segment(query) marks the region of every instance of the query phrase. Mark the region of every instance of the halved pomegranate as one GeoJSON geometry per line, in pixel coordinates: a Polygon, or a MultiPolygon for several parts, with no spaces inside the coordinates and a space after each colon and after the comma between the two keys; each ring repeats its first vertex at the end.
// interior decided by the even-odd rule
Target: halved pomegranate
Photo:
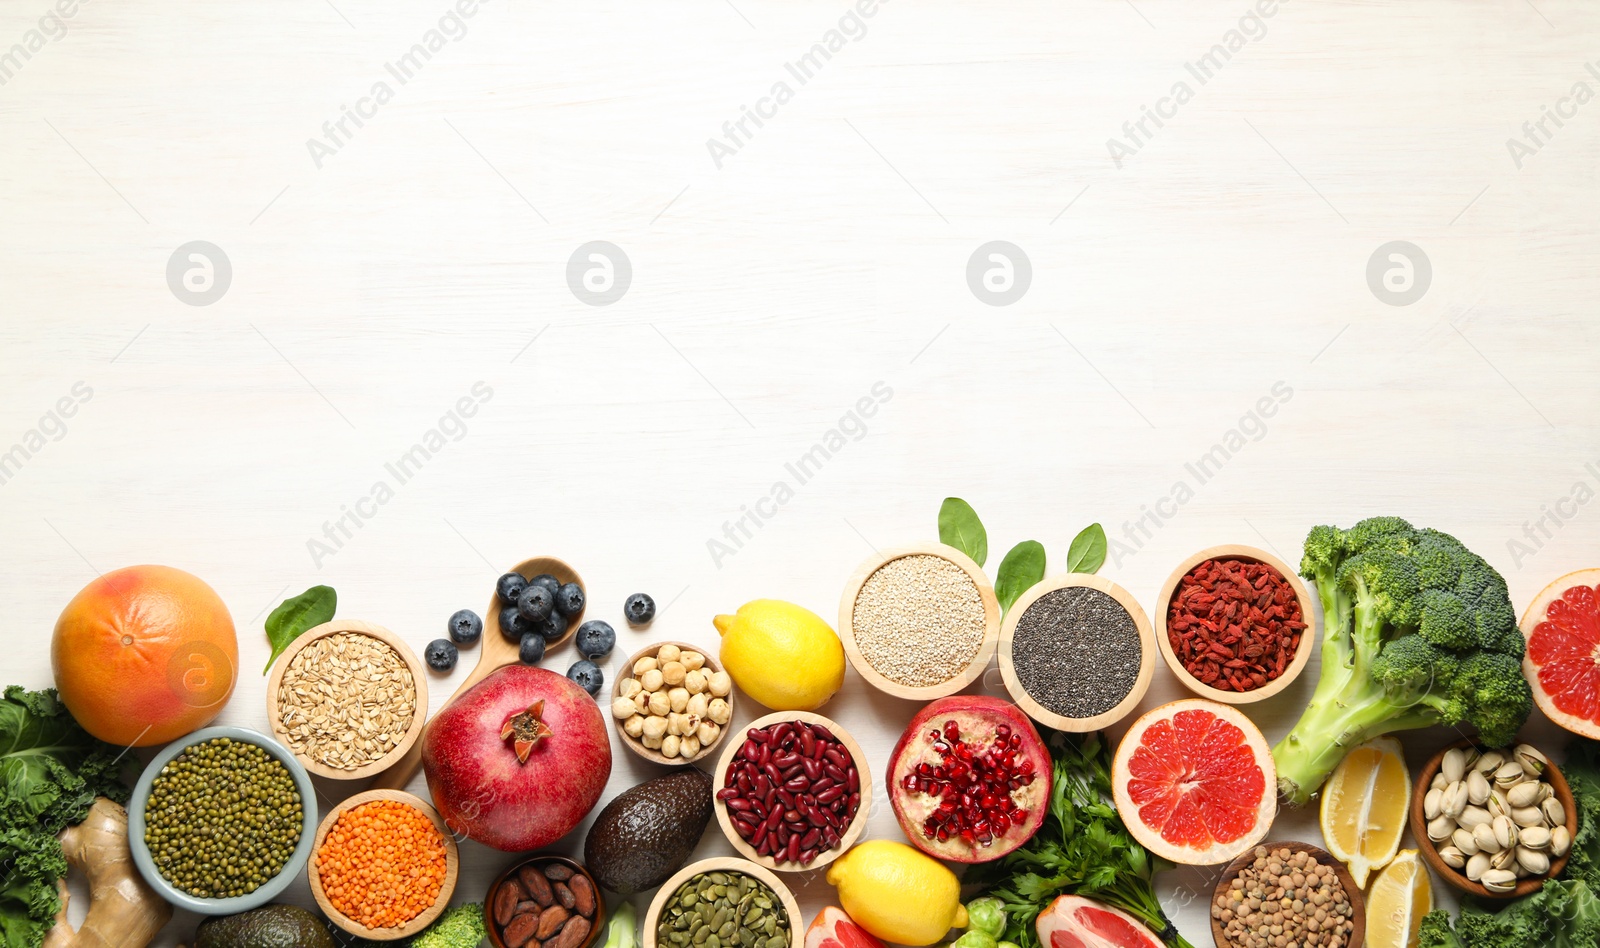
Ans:
{"type": "Polygon", "coordinates": [[[1028,841],[1044,822],[1052,787],[1052,761],[1046,748],[1028,717],[1012,704],[985,696],[956,695],[936,700],[921,710],[913,719],[892,753],[887,778],[888,795],[899,823],[912,844],[935,858],[961,863],[987,862],[1003,857],[1028,841]]]}
{"type": "Polygon", "coordinates": [[[1035,925],[1040,944],[1046,948],[1165,948],[1162,942],[1146,927],[1126,912],[1100,902],[1079,896],[1062,895],[1037,917],[1035,925]]]}
{"type": "Polygon", "coordinates": [[[825,908],[815,917],[805,934],[804,948],[884,948],[884,943],[860,927],[842,909],[830,906],[825,908]]]}

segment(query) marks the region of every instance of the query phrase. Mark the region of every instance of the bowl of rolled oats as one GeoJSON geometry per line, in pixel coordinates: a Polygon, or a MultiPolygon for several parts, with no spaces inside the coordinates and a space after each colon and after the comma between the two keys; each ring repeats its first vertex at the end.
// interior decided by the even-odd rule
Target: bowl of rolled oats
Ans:
{"type": "Polygon", "coordinates": [[[268,715],[274,735],[311,774],[348,781],[372,777],[399,760],[422,733],[428,701],[425,669],[413,651],[397,635],[376,624],[355,620],[333,620],[299,635],[275,664],[267,688],[268,715]]]}

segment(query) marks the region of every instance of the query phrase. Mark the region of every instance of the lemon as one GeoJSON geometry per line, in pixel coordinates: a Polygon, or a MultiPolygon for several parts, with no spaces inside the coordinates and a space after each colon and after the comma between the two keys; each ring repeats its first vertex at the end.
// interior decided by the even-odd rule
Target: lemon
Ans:
{"type": "Polygon", "coordinates": [[[1385,866],[1395,857],[1405,828],[1412,787],[1399,741],[1392,737],[1382,737],[1352,749],[1335,769],[1321,792],[1320,825],[1328,851],[1346,864],[1357,887],[1365,888],[1370,873],[1385,866]]]}
{"type": "Polygon", "coordinates": [[[837,888],[843,910],[862,927],[884,941],[912,946],[928,946],[942,939],[953,928],[964,928],[968,925],[967,912],[960,902],[960,884],[955,874],[939,862],[908,845],[876,839],[856,845],[830,866],[825,879],[837,888]]]}
{"type": "Polygon", "coordinates": [[[1373,948],[1415,948],[1423,916],[1430,912],[1433,904],[1430,877],[1416,850],[1409,849],[1398,853],[1378,875],[1368,896],[1365,943],[1373,948]]]}
{"type": "Polygon", "coordinates": [[[759,703],[776,711],[812,711],[827,702],[842,686],[845,664],[843,646],[834,630],[817,615],[793,603],[763,599],[745,603],[735,615],[717,615],[713,622],[721,635],[720,662],[742,690],[759,703]]]}

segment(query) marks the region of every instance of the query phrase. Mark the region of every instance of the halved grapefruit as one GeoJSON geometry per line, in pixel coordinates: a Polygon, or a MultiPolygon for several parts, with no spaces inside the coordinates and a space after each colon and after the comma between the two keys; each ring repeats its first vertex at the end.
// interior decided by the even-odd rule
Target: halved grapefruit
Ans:
{"type": "Polygon", "coordinates": [[[1163,705],[1140,717],[1120,742],[1113,761],[1112,780],[1116,809],[1132,835],[1149,850],[1175,863],[1196,865],[1223,864],[1258,843],[1269,829],[1276,812],[1276,772],[1267,743],[1257,727],[1236,708],[1203,699],[1186,699],[1163,705]]]}
{"type": "Polygon", "coordinates": [[[1545,714],[1562,727],[1586,737],[1600,738],[1600,569],[1588,569],[1566,574],[1548,585],[1530,605],[1519,624],[1527,643],[1523,666],[1538,705],[1545,714]]]}
{"type": "Polygon", "coordinates": [[[885,948],[884,943],[855,923],[842,909],[830,906],[823,909],[812,921],[805,934],[804,948],[885,948]]]}
{"type": "Polygon", "coordinates": [[[1037,917],[1035,925],[1040,944],[1046,948],[1165,948],[1162,942],[1139,921],[1122,910],[1081,896],[1065,895],[1059,897],[1037,917]]]}

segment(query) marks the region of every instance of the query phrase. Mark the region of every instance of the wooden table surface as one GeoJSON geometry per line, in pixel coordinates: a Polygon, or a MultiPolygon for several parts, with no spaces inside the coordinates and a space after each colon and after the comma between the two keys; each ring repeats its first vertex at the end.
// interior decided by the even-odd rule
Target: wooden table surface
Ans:
{"type": "MultiPolygon", "coordinates": [[[[0,579],[10,683],[49,686],[48,636],[63,603],[96,572],[147,561],[187,568],[216,586],[238,621],[243,671],[222,722],[265,728],[262,618],[279,599],[319,582],[338,588],[340,615],[386,624],[420,649],[459,607],[482,608],[497,573],[532,554],[561,555],[590,581],[591,615],[619,626],[618,658],[659,637],[715,644],[710,618],[757,596],[794,600],[831,619],[846,577],[873,549],[932,538],[941,497],[966,496],[990,525],[993,566],[1014,541],[1042,540],[1058,573],[1077,529],[1099,519],[1117,543],[1103,572],[1151,606],[1167,570],[1194,550],[1228,541],[1262,546],[1293,562],[1307,527],[1393,513],[1453,532],[1503,570],[1520,607],[1553,577],[1600,559],[1600,381],[1596,329],[1600,11],[1576,0],[1362,2],[1139,0],[989,4],[826,0],[534,3],[523,0],[324,0],[204,6],[11,0],[0,9],[0,452],[0,579]],[[626,630],[621,600],[642,589],[663,607],[648,633],[626,630]]],[[[853,672],[825,713],[846,723],[881,762],[914,706],[871,693],[853,672]]],[[[1163,875],[1162,895],[1190,940],[1204,944],[1211,872],[1163,875]]],[[[1292,689],[1250,711],[1275,740],[1309,696],[1316,665],[1292,689]]],[[[467,844],[459,897],[475,898],[508,857],[467,844]]],[[[619,751],[610,794],[656,772],[619,751]]],[[[1314,813],[1286,814],[1274,836],[1317,839],[1314,813]]],[[[816,873],[796,877],[808,915],[832,899],[816,873]]],[[[1142,709],[1181,694],[1161,667],[1142,709]]],[[[899,838],[891,812],[880,807],[868,836],[899,838]]],[[[436,709],[470,664],[430,683],[436,709]]],[[[159,944],[190,937],[194,918],[180,915],[159,944]]],[[[1414,765],[1444,732],[1409,737],[1414,765]]],[[[696,854],[730,851],[713,827],[696,854]]],[[[1557,732],[1541,718],[1528,733],[1554,744],[1557,732]]],[[[974,690],[1002,693],[995,669],[974,690]]]]}

